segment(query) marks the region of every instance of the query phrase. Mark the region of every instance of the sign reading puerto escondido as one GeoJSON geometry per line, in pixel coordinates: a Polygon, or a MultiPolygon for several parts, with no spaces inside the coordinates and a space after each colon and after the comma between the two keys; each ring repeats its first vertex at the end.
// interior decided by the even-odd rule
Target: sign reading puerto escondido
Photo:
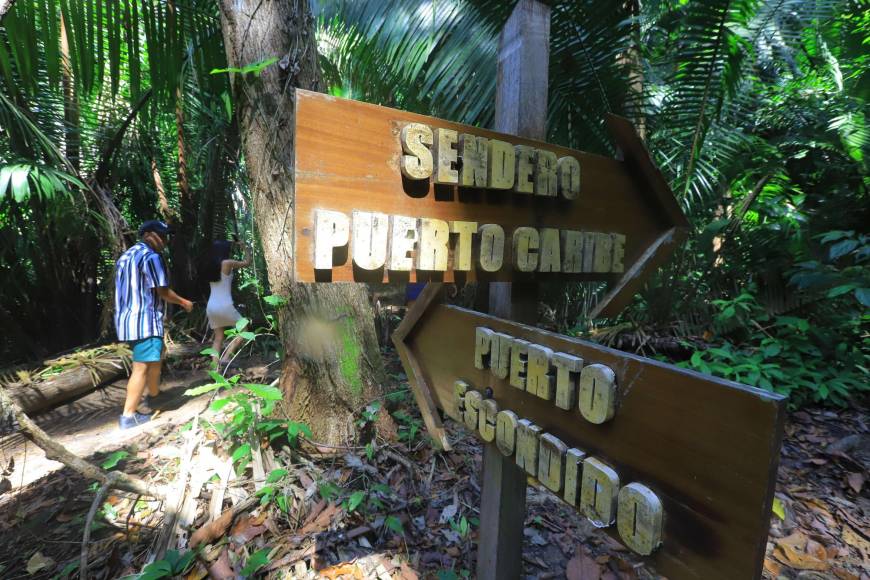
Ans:
{"type": "MultiPolygon", "coordinates": [[[[427,287],[393,338],[414,390],[428,393],[434,407],[456,420],[518,468],[671,579],[724,580],[760,578],[786,404],[782,396],[553,333],[454,306],[439,304],[427,287]]],[[[438,425],[429,432],[438,437],[438,425]]]]}

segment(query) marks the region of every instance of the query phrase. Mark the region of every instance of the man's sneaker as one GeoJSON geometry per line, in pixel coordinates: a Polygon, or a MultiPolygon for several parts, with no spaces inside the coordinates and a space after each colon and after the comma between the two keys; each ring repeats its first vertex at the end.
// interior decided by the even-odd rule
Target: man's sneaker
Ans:
{"type": "Polygon", "coordinates": [[[130,417],[122,415],[119,420],[119,425],[121,430],[129,429],[148,422],[151,420],[151,416],[136,412],[130,417]]]}

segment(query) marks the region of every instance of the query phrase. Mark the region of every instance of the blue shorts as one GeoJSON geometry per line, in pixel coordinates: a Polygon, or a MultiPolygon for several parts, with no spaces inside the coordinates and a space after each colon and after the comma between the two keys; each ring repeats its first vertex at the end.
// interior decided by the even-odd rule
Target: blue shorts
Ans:
{"type": "Polygon", "coordinates": [[[163,337],[149,337],[144,339],[128,342],[132,352],[132,358],[133,362],[140,362],[144,363],[160,361],[163,349],[163,337]]]}

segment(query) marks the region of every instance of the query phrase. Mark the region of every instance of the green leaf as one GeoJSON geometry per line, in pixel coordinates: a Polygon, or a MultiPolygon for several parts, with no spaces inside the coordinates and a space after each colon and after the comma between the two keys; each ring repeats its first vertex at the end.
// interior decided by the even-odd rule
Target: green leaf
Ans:
{"type": "Polygon", "coordinates": [[[232,104],[229,93],[225,91],[220,95],[224,105],[227,117],[226,117],[228,122],[231,122],[233,114],[232,111],[232,104]]]}
{"type": "Polygon", "coordinates": [[[763,353],[765,357],[770,357],[778,355],[782,350],[782,346],[778,343],[773,343],[763,347],[763,353]]]}
{"type": "Polygon", "coordinates": [[[365,491],[356,491],[350,495],[347,501],[347,511],[352,512],[357,509],[362,502],[365,498],[365,491]]]}
{"type": "Polygon", "coordinates": [[[10,181],[12,174],[14,166],[4,165],[0,171],[0,199],[4,196],[10,181]]]}
{"type": "Polygon", "coordinates": [[[322,499],[327,502],[331,501],[341,492],[341,488],[334,484],[330,482],[324,482],[318,485],[318,492],[322,499]]]}
{"type": "Polygon", "coordinates": [[[245,567],[240,572],[242,576],[251,576],[260,568],[264,566],[270,562],[269,555],[271,548],[264,548],[259,550],[253,554],[247,559],[245,567]]]}
{"type": "Polygon", "coordinates": [[[252,392],[253,394],[262,399],[269,400],[281,400],[283,397],[283,393],[279,388],[268,385],[254,384],[244,384],[243,386],[252,392]]]}
{"type": "Polygon", "coordinates": [[[837,297],[852,291],[852,290],[856,289],[858,285],[854,283],[849,283],[832,288],[828,291],[826,295],[828,298],[832,298],[837,297]]]}
{"type": "MultiPolygon", "coordinates": [[[[60,579],[67,578],[76,570],[77,570],[80,564],[80,560],[76,559],[65,566],[58,575],[54,577],[60,579]]],[[[0,572],[3,572],[3,567],[0,565],[0,572]]]]}
{"type": "Polygon", "coordinates": [[[278,308],[287,304],[287,300],[282,296],[273,294],[268,296],[264,297],[264,301],[271,306],[278,308]]]}
{"type": "Polygon", "coordinates": [[[858,240],[844,240],[831,246],[829,252],[829,259],[833,261],[851,252],[858,247],[858,240]]]}
{"type": "Polygon", "coordinates": [[[30,167],[25,165],[18,165],[16,169],[14,169],[11,178],[11,182],[13,197],[16,202],[21,202],[28,198],[30,194],[30,190],[28,182],[28,178],[30,173],[30,167]]]}
{"type": "Polygon", "coordinates": [[[192,563],[196,555],[196,551],[188,551],[178,558],[173,567],[174,573],[179,575],[185,573],[192,563]]]}
{"type": "Polygon", "coordinates": [[[222,386],[226,386],[229,384],[226,378],[218,372],[214,370],[209,370],[208,373],[214,382],[222,386]]]}
{"type": "Polygon", "coordinates": [[[222,387],[222,385],[218,384],[208,384],[188,389],[183,393],[187,396],[198,396],[202,394],[214,391],[222,387]]]}
{"type": "Polygon", "coordinates": [[[854,235],[854,231],[838,231],[834,231],[828,232],[821,237],[820,242],[823,244],[838,240],[846,237],[850,237],[854,235]]]}
{"type": "Polygon", "coordinates": [[[158,560],[146,566],[136,578],[140,580],[157,580],[163,578],[171,577],[173,574],[172,565],[165,560],[158,560]]]}
{"type": "Polygon", "coordinates": [[[119,450],[112,453],[106,458],[101,465],[102,468],[106,470],[110,470],[116,467],[120,461],[124,459],[130,455],[127,451],[119,450]]]}
{"type": "Polygon", "coordinates": [[[234,463],[238,462],[242,459],[251,456],[251,448],[250,444],[245,443],[237,448],[233,453],[231,457],[232,462],[234,463]]]}
{"type": "Polygon", "coordinates": [[[405,532],[403,525],[401,521],[398,517],[390,515],[385,518],[384,522],[384,526],[389,529],[399,534],[404,534],[405,532]]]}
{"type": "Polygon", "coordinates": [[[235,73],[246,74],[250,73],[258,76],[265,68],[277,62],[279,58],[275,57],[271,57],[257,62],[246,65],[240,68],[236,67],[215,68],[210,71],[210,74],[235,73]]]}
{"type": "Polygon", "coordinates": [[[249,322],[250,322],[248,318],[242,317],[236,322],[235,327],[236,331],[240,332],[242,331],[248,326],[249,322]]]}
{"type": "Polygon", "coordinates": [[[280,480],[285,477],[289,472],[285,469],[278,468],[272,471],[268,476],[265,483],[274,483],[280,480]]]}
{"type": "Polygon", "coordinates": [[[255,340],[257,336],[255,333],[248,331],[244,331],[239,334],[240,337],[247,341],[253,341],[255,340]]]}
{"type": "Polygon", "coordinates": [[[262,504],[264,505],[270,501],[275,492],[275,488],[270,485],[266,485],[260,489],[255,492],[254,496],[263,496],[263,500],[262,504]]]}
{"type": "Polygon", "coordinates": [[[772,508],[772,512],[776,515],[782,520],[785,521],[785,511],[784,506],[782,502],[779,498],[775,497],[773,501],[772,508]]]}
{"type": "Polygon", "coordinates": [[[302,433],[306,437],[310,439],[312,437],[312,433],[309,427],[306,423],[300,422],[290,421],[288,424],[288,435],[291,441],[295,441],[299,434],[302,433]]]}
{"type": "Polygon", "coordinates": [[[217,399],[210,404],[210,410],[216,412],[222,409],[234,399],[228,397],[221,399],[217,399]]]}
{"type": "Polygon", "coordinates": [[[217,356],[220,354],[214,348],[210,347],[209,348],[203,349],[200,353],[201,355],[210,356],[217,356]]]}

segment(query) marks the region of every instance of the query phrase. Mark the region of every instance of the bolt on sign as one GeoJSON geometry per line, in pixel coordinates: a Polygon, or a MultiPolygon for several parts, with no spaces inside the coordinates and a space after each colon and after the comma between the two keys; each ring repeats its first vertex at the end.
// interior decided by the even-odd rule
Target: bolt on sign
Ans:
{"type": "Polygon", "coordinates": [[[670,254],[689,226],[664,180],[652,162],[630,123],[613,116],[608,125],[624,159],[614,159],[388,108],[297,90],[296,111],[296,191],[293,235],[295,246],[294,276],[297,281],[444,282],[478,280],[524,281],[561,278],[610,281],[611,291],[599,305],[598,314],[614,313],[629,300],[647,275],[670,254]]]}
{"type": "Polygon", "coordinates": [[[437,304],[437,285],[429,285],[395,334],[394,341],[415,389],[424,389],[434,405],[513,461],[527,474],[668,577],[729,580],[761,577],[785,410],[784,397],[586,342],[453,306],[437,304]]]}

